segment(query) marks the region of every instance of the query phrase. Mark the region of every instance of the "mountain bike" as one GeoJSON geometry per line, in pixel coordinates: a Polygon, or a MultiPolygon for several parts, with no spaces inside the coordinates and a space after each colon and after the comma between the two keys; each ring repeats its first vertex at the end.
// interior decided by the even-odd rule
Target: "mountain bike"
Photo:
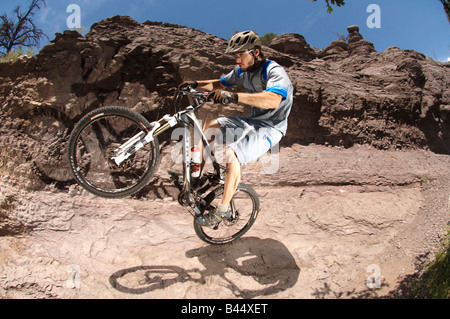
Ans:
{"type": "MultiPolygon", "coordinates": [[[[199,238],[210,244],[225,244],[239,238],[251,228],[258,214],[260,207],[259,197],[253,188],[243,183],[239,184],[230,204],[231,216],[210,226],[204,226],[198,218],[214,211],[220,203],[224,190],[225,167],[218,162],[195,114],[198,109],[211,100],[209,92],[196,91],[191,87],[176,90],[174,101],[174,115],[167,114],[157,121],[149,122],[144,116],[126,107],[110,106],[102,107],[87,114],[75,125],[68,143],[68,158],[72,174],[78,184],[88,191],[98,196],[109,198],[118,198],[135,194],[148,184],[158,167],[160,154],[158,138],[162,133],[178,125],[182,126],[182,172],[170,168],[168,173],[180,192],[178,198],[180,205],[190,208],[194,219],[194,229],[199,238]],[[199,178],[191,178],[191,129],[201,137],[203,152],[212,163],[213,172],[206,172],[199,178]],[[192,104],[180,111],[182,97],[188,97],[192,104]]],[[[227,104],[227,100],[222,100],[222,104],[227,104]]]]}

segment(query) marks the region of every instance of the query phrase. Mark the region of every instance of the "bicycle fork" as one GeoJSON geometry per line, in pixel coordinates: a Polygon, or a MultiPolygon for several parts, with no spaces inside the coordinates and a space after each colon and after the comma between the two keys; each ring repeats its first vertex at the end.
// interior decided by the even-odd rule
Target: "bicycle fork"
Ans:
{"type": "Polygon", "coordinates": [[[155,137],[170,128],[176,125],[178,122],[176,118],[166,114],[163,118],[156,122],[152,122],[151,125],[154,127],[146,134],[142,131],[137,134],[125,143],[119,147],[114,151],[115,156],[111,157],[111,160],[115,162],[117,166],[119,166],[132,155],[145,146],[153,141],[155,137]]]}

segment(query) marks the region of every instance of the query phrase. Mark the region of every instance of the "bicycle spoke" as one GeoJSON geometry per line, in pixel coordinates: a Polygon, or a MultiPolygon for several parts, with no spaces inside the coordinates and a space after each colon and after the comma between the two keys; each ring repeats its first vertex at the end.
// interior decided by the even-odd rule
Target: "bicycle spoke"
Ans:
{"type": "MultiPolygon", "coordinates": [[[[259,206],[259,201],[255,192],[250,187],[240,185],[234,195],[230,203],[230,208],[232,212],[232,216],[228,219],[220,222],[214,227],[203,226],[198,220],[194,225],[197,233],[201,239],[209,243],[218,244],[229,242],[239,237],[251,227],[256,217],[259,206]]],[[[206,213],[207,213],[215,209],[221,201],[223,193],[223,188],[221,188],[208,207],[206,213]]]]}
{"type": "Polygon", "coordinates": [[[114,160],[121,146],[134,137],[140,135],[145,136],[151,124],[144,125],[142,121],[149,122],[139,119],[140,115],[133,113],[127,109],[115,107],[107,107],[85,116],[85,124],[76,129],[76,141],[71,143],[72,165],[75,176],[80,183],[90,191],[102,196],[116,197],[126,193],[134,193],[133,189],[142,188],[154,170],[159,154],[152,142],[130,155],[118,165],[114,160]]]}

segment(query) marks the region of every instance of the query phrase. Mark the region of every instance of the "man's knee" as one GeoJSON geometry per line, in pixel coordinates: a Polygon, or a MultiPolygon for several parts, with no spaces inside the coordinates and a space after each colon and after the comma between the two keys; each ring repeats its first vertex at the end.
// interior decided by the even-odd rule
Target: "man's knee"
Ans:
{"type": "Polygon", "coordinates": [[[234,150],[229,147],[228,147],[225,154],[226,160],[226,164],[229,165],[237,165],[239,166],[240,164],[236,154],[235,154],[234,150]]]}
{"type": "Polygon", "coordinates": [[[220,129],[220,124],[217,119],[213,119],[215,120],[210,120],[204,123],[203,126],[203,131],[204,131],[211,128],[218,129],[220,129]]]}
{"type": "Polygon", "coordinates": [[[202,129],[205,136],[209,143],[211,143],[217,140],[218,142],[222,141],[221,131],[221,127],[219,122],[215,119],[216,120],[211,120],[204,123],[202,129]]]}

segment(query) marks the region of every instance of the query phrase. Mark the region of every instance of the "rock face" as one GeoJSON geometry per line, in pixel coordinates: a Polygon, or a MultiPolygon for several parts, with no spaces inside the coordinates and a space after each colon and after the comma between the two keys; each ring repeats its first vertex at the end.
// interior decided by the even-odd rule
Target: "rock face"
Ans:
{"type": "MultiPolygon", "coordinates": [[[[172,112],[172,89],[183,80],[218,78],[232,69],[235,60],[223,54],[227,41],[199,31],[177,25],[149,22],[141,24],[126,16],[116,16],[93,25],[90,32],[84,37],[72,30],[59,35],[36,56],[20,59],[13,63],[0,63],[0,102],[1,106],[0,147],[4,150],[0,156],[1,173],[6,181],[11,175],[13,180],[32,189],[50,182],[66,182],[69,178],[65,164],[65,141],[73,125],[85,113],[103,105],[120,105],[132,108],[154,120],[159,115],[172,112]]],[[[349,147],[356,144],[368,144],[380,149],[425,148],[440,153],[450,153],[450,64],[433,61],[419,53],[392,47],[381,53],[375,51],[372,44],[363,39],[356,26],[350,26],[348,43],[339,39],[322,50],[311,48],[301,35],[291,34],[280,35],[264,50],[269,57],[286,67],[295,88],[295,96],[287,136],[282,140],[284,145],[314,143],[349,147]]],[[[212,106],[202,112],[210,116],[248,112],[245,107],[219,108],[212,106]]]]}
{"type": "MultiPolygon", "coordinates": [[[[1,146],[0,164],[2,176],[32,189],[39,188],[46,183],[67,182],[70,178],[65,165],[65,142],[74,124],[87,112],[104,105],[118,105],[130,107],[153,120],[159,115],[172,112],[172,89],[183,80],[218,78],[232,69],[235,60],[223,54],[227,41],[199,31],[177,25],[149,22],[141,24],[126,16],[116,16],[93,25],[90,32],[84,37],[72,30],[59,35],[36,56],[20,59],[13,63],[0,64],[1,146]]],[[[291,34],[280,35],[264,50],[269,57],[286,67],[295,88],[295,96],[287,136],[282,140],[284,145],[314,143],[349,147],[356,144],[368,144],[380,149],[425,148],[440,153],[450,153],[450,64],[433,61],[419,53],[392,47],[381,53],[375,51],[372,44],[362,39],[357,26],[350,26],[348,43],[339,39],[322,50],[311,48],[301,35],[291,34]]],[[[205,116],[247,113],[247,107],[220,108],[210,105],[202,111],[205,116]]]]}
{"type": "Polygon", "coordinates": [[[334,41],[329,45],[322,50],[320,51],[319,56],[321,59],[326,60],[340,60],[345,58],[348,57],[348,43],[345,41],[340,39],[334,41]]]}
{"type": "Polygon", "coordinates": [[[347,29],[349,34],[349,40],[348,38],[349,48],[348,46],[349,54],[350,56],[355,55],[360,55],[369,54],[375,52],[376,52],[372,43],[363,39],[362,35],[359,32],[359,27],[355,25],[351,26],[350,25],[347,29]]]}
{"type": "Polygon", "coordinates": [[[298,34],[294,34],[283,34],[273,39],[269,46],[271,48],[277,51],[291,55],[292,55],[306,61],[309,61],[315,59],[317,55],[314,49],[308,45],[304,37],[298,34]]]}

